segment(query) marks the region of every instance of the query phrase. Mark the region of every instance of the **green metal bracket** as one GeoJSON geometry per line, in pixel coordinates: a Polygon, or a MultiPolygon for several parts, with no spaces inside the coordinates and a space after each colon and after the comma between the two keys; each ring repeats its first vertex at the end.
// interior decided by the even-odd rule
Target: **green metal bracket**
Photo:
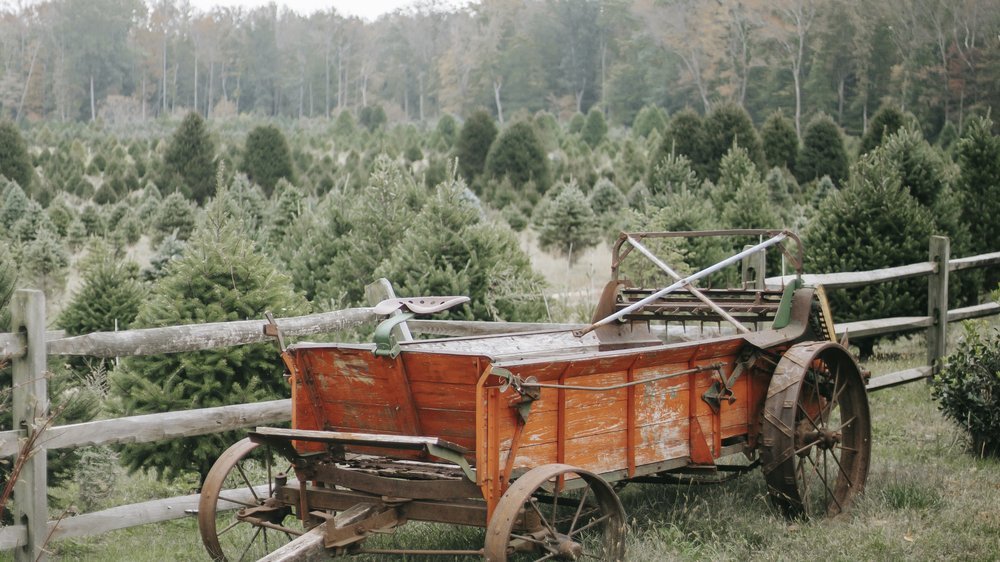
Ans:
{"type": "Polygon", "coordinates": [[[803,287],[803,282],[800,278],[796,278],[786,285],[781,298],[778,310],[774,318],[772,325],[772,329],[781,329],[786,327],[790,324],[791,318],[791,313],[792,301],[795,291],[803,287]]]}
{"type": "Polygon", "coordinates": [[[400,350],[398,342],[392,332],[396,326],[414,317],[413,313],[405,313],[391,316],[378,325],[374,333],[374,341],[376,345],[375,355],[394,358],[399,354],[400,350]]]}
{"type": "Polygon", "coordinates": [[[467,478],[474,483],[477,481],[475,471],[464,457],[463,455],[451,449],[428,443],[426,446],[427,452],[431,455],[451,462],[459,466],[467,478]]]}

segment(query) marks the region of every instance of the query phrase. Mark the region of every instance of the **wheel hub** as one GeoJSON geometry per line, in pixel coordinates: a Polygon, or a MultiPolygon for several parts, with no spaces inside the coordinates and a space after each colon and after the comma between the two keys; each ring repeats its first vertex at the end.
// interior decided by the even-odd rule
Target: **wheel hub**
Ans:
{"type": "Polygon", "coordinates": [[[550,549],[555,553],[556,559],[563,560],[578,560],[584,553],[583,545],[570,539],[567,535],[558,534],[550,544],[550,549]]]}

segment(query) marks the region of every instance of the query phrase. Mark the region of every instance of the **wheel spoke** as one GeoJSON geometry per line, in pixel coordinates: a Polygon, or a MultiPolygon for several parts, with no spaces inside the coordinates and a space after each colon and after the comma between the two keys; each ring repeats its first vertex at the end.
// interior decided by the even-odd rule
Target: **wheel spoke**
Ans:
{"type": "Polygon", "coordinates": [[[546,544],[545,542],[529,535],[523,535],[511,533],[511,537],[538,545],[545,546],[546,544]]]}
{"type": "Polygon", "coordinates": [[[586,530],[607,520],[613,515],[609,513],[596,519],[592,520],[569,535],[567,536],[572,536],[581,533],[586,530]]]}
{"type": "Polygon", "coordinates": [[[847,482],[848,486],[853,487],[854,485],[849,475],[842,465],[836,454],[831,453],[831,456],[834,460],[838,467],[839,472],[844,477],[847,482]]]}
{"type": "Polygon", "coordinates": [[[535,560],[535,562],[541,562],[545,560],[550,560],[554,558],[558,553],[554,552],[551,552],[542,557],[535,560]]]}
{"type": "Polygon", "coordinates": [[[236,504],[248,507],[258,507],[259,504],[249,503],[243,500],[235,499],[225,496],[219,495],[219,500],[222,500],[236,504]]]}
{"type": "Polygon", "coordinates": [[[810,462],[813,466],[815,472],[821,481],[826,490],[841,510],[843,510],[843,508],[833,492],[824,478],[815,462],[812,458],[807,456],[810,462]]]}
{"type": "Polygon", "coordinates": [[[576,511],[570,525],[569,529],[568,534],[572,535],[578,521],[591,489],[589,484],[584,491],[579,503],[576,511]]]}
{"type": "Polygon", "coordinates": [[[216,533],[216,536],[221,536],[237,526],[245,522],[238,520],[236,520],[230,524],[220,532],[216,533]]]}
{"type": "Polygon", "coordinates": [[[261,501],[249,479],[246,473],[243,468],[242,463],[237,463],[236,467],[242,479],[247,486],[254,498],[259,504],[261,501]]]}
{"type": "Polygon", "coordinates": [[[237,562],[242,562],[249,551],[251,547],[257,539],[261,532],[262,527],[257,527],[256,531],[254,535],[248,543],[241,554],[237,562]]]}
{"type": "Polygon", "coordinates": [[[539,517],[541,521],[548,531],[554,536],[558,534],[550,522],[546,519],[544,515],[538,507],[536,501],[529,500],[529,504],[539,517]]]}
{"type": "Polygon", "coordinates": [[[270,498],[273,494],[273,487],[272,464],[272,456],[270,446],[268,446],[266,451],[266,455],[265,459],[267,475],[268,489],[268,497],[270,498]]]}

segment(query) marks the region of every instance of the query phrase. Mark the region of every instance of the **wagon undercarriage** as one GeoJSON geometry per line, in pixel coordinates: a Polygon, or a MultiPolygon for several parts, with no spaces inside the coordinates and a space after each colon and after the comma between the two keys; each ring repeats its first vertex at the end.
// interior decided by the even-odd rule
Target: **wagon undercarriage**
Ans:
{"type": "Polygon", "coordinates": [[[760,465],[774,505],[789,518],[836,514],[846,510],[864,486],[870,455],[870,425],[864,374],[844,345],[830,340],[833,329],[821,288],[806,288],[797,280],[777,291],[763,288],[764,251],[774,247],[801,275],[801,243],[786,231],[728,231],[697,233],[624,233],[615,248],[612,278],[598,304],[592,324],[577,331],[546,331],[436,340],[408,340],[404,324],[413,312],[432,312],[461,299],[414,299],[386,302],[376,308],[389,317],[376,331],[376,344],[297,344],[281,352],[292,384],[293,429],[259,428],[224,453],[206,480],[199,510],[199,527],[209,555],[218,560],[306,560],[306,553],[446,554],[478,556],[490,560],[619,560],[625,558],[625,513],[612,485],[630,482],[720,481],[760,465]],[[408,521],[429,521],[485,528],[483,548],[453,550],[368,548],[366,537],[391,532],[408,521]],[[755,236],[759,242],[700,272],[683,277],[646,247],[678,237],[755,236]],[[641,253],[670,284],[659,290],[634,286],[626,257],[641,253]],[[743,264],[736,288],[698,288],[699,279],[713,282],[727,266],[743,264]],[[715,325],[709,336],[696,337],[691,328],[715,325]],[[724,462],[741,453],[742,463],[724,462]]]}

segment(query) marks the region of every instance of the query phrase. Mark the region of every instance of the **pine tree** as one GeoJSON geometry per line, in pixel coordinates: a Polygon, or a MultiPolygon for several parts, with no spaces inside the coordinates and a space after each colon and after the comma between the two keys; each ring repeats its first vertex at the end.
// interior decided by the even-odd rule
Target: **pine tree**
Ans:
{"type": "MultiPolygon", "coordinates": [[[[9,249],[7,244],[0,244],[0,332],[10,332],[10,312],[8,305],[16,287],[18,273],[18,269],[14,257],[9,249]]],[[[5,388],[9,388],[8,384],[5,388]]]]}
{"type": "Polygon", "coordinates": [[[789,170],[795,170],[799,147],[798,139],[793,122],[779,110],[770,115],[763,125],[761,131],[761,139],[766,163],[769,168],[783,167],[789,170]]]}
{"type": "Polygon", "coordinates": [[[283,178],[291,182],[295,182],[292,159],[287,140],[280,130],[275,125],[260,125],[251,130],[247,137],[240,171],[246,173],[250,180],[262,188],[266,197],[270,197],[278,180],[283,178]]]}
{"type": "Polygon", "coordinates": [[[33,173],[32,162],[27,150],[27,146],[17,126],[13,122],[6,120],[0,120],[0,175],[18,184],[24,189],[30,189],[33,173]]]}
{"type": "Polygon", "coordinates": [[[539,232],[539,243],[543,249],[554,249],[559,253],[568,257],[571,266],[580,252],[598,242],[599,238],[595,228],[595,217],[586,197],[573,181],[563,188],[546,209],[542,219],[542,226],[539,232]]]}
{"type": "Polygon", "coordinates": [[[0,205],[0,226],[5,231],[9,230],[24,214],[28,209],[29,203],[29,199],[21,187],[17,182],[7,180],[0,176],[0,186],[2,186],[2,191],[0,191],[0,205]]]}
{"type": "MultiPolygon", "coordinates": [[[[934,233],[934,221],[930,211],[919,203],[902,184],[893,163],[882,153],[877,151],[863,157],[857,164],[848,185],[825,200],[805,232],[806,270],[818,273],[858,271],[905,265],[926,260],[928,237],[934,233]]],[[[828,292],[836,322],[844,322],[864,319],[919,315],[926,311],[926,281],[915,279],[828,292]]],[[[874,339],[851,341],[860,347],[863,354],[871,354],[874,339]]]]}
{"type": "MultiPolygon", "coordinates": [[[[993,123],[989,118],[972,119],[966,126],[966,130],[956,145],[956,155],[960,168],[960,172],[957,182],[957,188],[962,197],[962,221],[969,226],[971,237],[971,251],[975,254],[997,252],[1000,241],[1000,160],[1000,137],[992,133],[993,123]]],[[[995,268],[993,274],[994,279],[1000,276],[995,268]]]]}
{"type": "Polygon", "coordinates": [[[145,288],[138,280],[139,267],[133,262],[124,260],[104,241],[96,238],[90,245],[87,259],[80,267],[83,279],[80,287],[60,314],[56,325],[66,330],[68,335],[78,335],[101,331],[126,330],[134,320],[146,294],[145,288]]]}
{"type": "Polygon", "coordinates": [[[724,103],[713,107],[712,111],[706,118],[704,122],[705,146],[705,161],[708,179],[715,181],[719,176],[719,167],[721,159],[726,155],[734,144],[744,148],[752,162],[759,166],[764,164],[764,155],[760,139],[746,110],[741,106],[731,103],[724,103]]]}
{"type": "Polygon", "coordinates": [[[608,131],[608,127],[603,112],[596,107],[592,107],[587,114],[585,123],[581,133],[582,140],[587,143],[590,147],[594,148],[604,140],[608,131]]]}
{"type": "Polygon", "coordinates": [[[211,139],[204,121],[198,113],[192,111],[183,120],[168,143],[163,162],[163,177],[161,185],[168,192],[179,192],[201,204],[213,194],[215,187],[215,145],[211,139]]]}
{"type": "Polygon", "coordinates": [[[195,227],[195,215],[196,209],[181,193],[175,192],[163,199],[156,214],[153,219],[153,228],[152,241],[154,245],[160,243],[166,235],[174,234],[179,240],[188,240],[195,227]]]}
{"type": "Polygon", "coordinates": [[[735,144],[723,158],[720,164],[720,176],[717,188],[717,208],[722,208],[722,226],[726,228],[739,229],[762,228],[775,228],[779,226],[780,221],[771,204],[768,190],[754,164],[750,159],[745,149],[735,144]]]}
{"type": "Polygon", "coordinates": [[[895,104],[891,104],[882,105],[872,118],[867,130],[861,138],[860,153],[864,154],[869,152],[881,144],[887,138],[892,135],[905,126],[906,118],[902,111],[895,104]]]}
{"type": "Polygon", "coordinates": [[[455,144],[458,138],[459,132],[458,123],[451,114],[445,113],[439,119],[435,128],[435,134],[444,144],[445,150],[450,150],[455,144]]]}
{"type": "Polygon", "coordinates": [[[667,127],[667,117],[665,111],[655,105],[645,105],[637,114],[632,125],[632,133],[637,136],[643,138],[647,138],[656,129],[662,136],[667,127]]]}
{"type": "Polygon", "coordinates": [[[672,193],[691,192],[693,193],[699,191],[701,182],[692,168],[691,161],[684,155],[668,154],[650,173],[648,179],[649,190],[653,199],[652,205],[660,206],[665,196],[672,193]]]}
{"type": "Polygon", "coordinates": [[[456,145],[456,156],[458,160],[458,168],[464,178],[471,183],[483,173],[488,153],[498,133],[497,127],[489,113],[484,110],[478,110],[469,117],[462,126],[456,145]]]}
{"type": "Polygon", "coordinates": [[[519,191],[529,182],[533,182],[540,192],[544,193],[549,185],[549,175],[547,158],[532,124],[521,121],[513,124],[500,133],[490,148],[486,161],[485,174],[496,179],[506,178],[510,180],[514,188],[519,191]]]}
{"type": "Polygon", "coordinates": [[[849,163],[842,133],[840,129],[830,117],[824,114],[820,114],[810,121],[803,136],[803,146],[796,165],[795,174],[799,183],[805,183],[828,175],[837,186],[842,186],[847,179],[849,172],[849,163]]]}
{"type": "Polygon", "coordinates": [[[600,178],[595,184],[589,196],[589,202],[594,214],[599,216],[619,213],[628,207],[628,204],[624,193],[610,180],[606,178],[600,178]]]}
{"type": "Polygon", "coordinates": [[[457,180],[441,184],[412,221],[408,234],[398,241],[374,275],[390,279],[399,295],[466,295],[472,300],[461,309],[449,311],[448,316],[466,319],[520,321],[537,321],[543,318],[545,310],[542,294],[543,280],[531,268],[527,255],[521,250],[513,234],[501,225],[484,221],[477,205],[469,197],[463,181],[457,180]]]}
{"type": "Polygon", "coordinates": [[[709,159],[707,149],[707,144],[704,122],[698,113],[688,107],[673,116],[655,154],[649,159],[650,172],[668,155],[673,154],[686,156],[690,160],[692,168],[700,178],[706,178],[708,171],[707,164],[709,159]]]}
{"type": "Polygon", "coordinates": [[[25,244],[21,257],[25,284],[43,291],[50,299],[59,294],[65,288],[70,260],[68,252],[56,235],[50,229],[42,229],[35,234],[35,238],[25,244]]]}
{"type": "Polygon", "coordinates": [[[333,127],[333,131],[336,136],[343,138],[347,138],[351,136],[355,133],[356,128],[354,116],[350,111],[342,110],[338,114],[333,127]]]}
{"type": "MultiPolygon", "coordinates": [[[[266,310],[280,317],[301,314],[307,304],[295,292],[288,277],[277,271],[270,261],[253,243],[244,225],[227,214],[227,191],[223,188],[207,208],[205,218],[193,235],[185,253],[167,269],[167,274],[154,285],[151,296],[141,305],[134,327],[153,327],[262,318],[266,310]]],[[[112,376],[112,387],[120,402],[121,414],[129,415],[253,402],[285,396],[288,392],[280,373],[273,345],[255,344],[206,351],[139,357],[128,360],[112,376]]],[[[161,477],[173,479],[191,470],[201,475],[202,481],[221,450],[240,437],[234,432],[123,447],[122,460],[131,470],[156,469],[161,477]]]]}

